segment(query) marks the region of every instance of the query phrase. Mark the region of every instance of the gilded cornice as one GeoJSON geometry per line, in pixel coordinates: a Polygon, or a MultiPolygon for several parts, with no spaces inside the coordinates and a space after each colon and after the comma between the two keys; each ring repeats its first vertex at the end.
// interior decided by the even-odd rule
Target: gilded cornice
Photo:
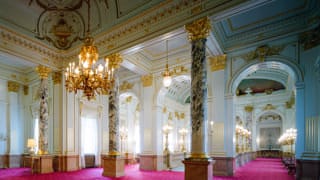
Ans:
{"type": "Polygon", "coordinates": [[[263,62],[267,56],[278,55],[279,55],[282,50],[283,50],[285,46],[283,45],[277,46],[273,46],[269,47],[268,45],[263,45],[258,47],[253,51],[251,51],[245,54],[241,55],[241,59],[242,58],[247,61],[250,61],[258,58],[261,62],[263,62]]]}
{"type": "Polygon", "coordinates": [[[226,55],[224,54],[222,55],[221,55],[209,57],[209,60],[210,68],[212,72],[214,71],[223,70],[225,68],[226,60],[226,55]]]}
{"type": "Polygon", "coordinates": [[[186,31],[188,32],[188,36],[189,40],[194,41],[194,40],[203,39],[207,38],[207,37],[209,34],[211,29],[211,25],[209,17],[205,17],[194,21],[193,22],[186,25],[185,26],[186,31]]]}
{"type": "Polygon", "coordinates": [[[153,77],[151,73],[150,75],[146,75],[141,77],[141,79],[143,87],[147,87],[152,85],[153,79],[153,77]]]}
{"type": "Polygon", "coordinates": [[[16,33],[12,31],[0,26],[0,35],[2,42],[0,45],[0,49],[6,49],[5,51],[11,50],[15,53],[13,54],[19,57],[23,57],[30,62],[39,63],[39,61],[43,64],[56,68],[60,68],[62,59],[63,59],[63,55],[61,55],[61,52],[53,50],[49,47],[25,36],[16,33]],[[33,57],[36,53],[37,55],[37,60],[33,57]],[[26,50],[21,50],[21,48],[25,49],[26,50]]]}
{"type": "Polygon", "coordinates": [[[126,81],[122,81],[124,82],[120,85],[120,88],[119,86],[120,91],[124,91],[132,89],[133,85],[133,84],[126,81]]]}
{"type": "Polygon", "coordinates": [[[8,91],[11,92],[18,92],[19,91],[19,87],[20,87],[19,83],[12,81],[8,81],[8,91]]]}

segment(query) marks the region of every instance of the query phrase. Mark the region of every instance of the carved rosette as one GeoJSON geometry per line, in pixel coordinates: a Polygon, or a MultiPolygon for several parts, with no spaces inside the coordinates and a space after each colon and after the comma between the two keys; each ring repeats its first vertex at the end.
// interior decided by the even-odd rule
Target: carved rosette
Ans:
{"type": "Polygon", "coordinates": [[[116,155],[120,155],[119,150],[119,85],[117,80],[115,83],[115,84],[109,94],[109,155],[115,156],[116,155]]]}
{"type": "Polygon", "coordinates": [[[44,154],[48,154],[48,106],[48,80],[47,80],[49,72],[51,71],[51,69],[47,67],[40,65],[36,68],[36,71],[40,77],[40,85],[39,89],[40,99],[40,109],[39,128],[39,150],[38,154],[42,155],[44,154]]]}
{"type": "Polygon", "coordinates": [[[191,79],[191,112],[192,134],[192,139],[191,158],[207,158],[205,147],[206,126],[207,116],[207,88],[206,55],[205,53],[206,49],[206,37],[208,36],[210,29],[210,22],[208,17],[206,17],[201,19],[197,20],[190,24],[186,25],[186,29],[189,35],[189,39],[191,40],[192,50],[191,54],[192,58],[191,79]]]}

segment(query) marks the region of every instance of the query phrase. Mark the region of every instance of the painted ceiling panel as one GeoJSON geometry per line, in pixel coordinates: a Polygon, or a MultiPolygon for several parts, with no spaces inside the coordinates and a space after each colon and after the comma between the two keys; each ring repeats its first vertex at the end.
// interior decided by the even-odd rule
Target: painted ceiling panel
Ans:
{"type": "Polygon", "coordinates": [[[250,88],[252,92],[252,94],[259,93],[264,93],[269,90],[274,91],[282,90],[285,89],[285,86],[279,82],[277,81],[266,79],[245,79],[239,84],[238,89],[238,95],[242,95],[247,94],[247,89],[250,88]]]}
{"type": "Polygon", "coordinates": [[[306,0],[292,1],[284,0],[280,0],[276,1],[273,1],[259,8],[253,9],[253,10],[242,13],[236,16],[234,16],[223,22],[228,25],[229,33],[241,31],[248,29],[254,28],[265,23],[269,23],[280,18],[284,18],[286,16],[293,15],[306,7],[307,2],[306,0]]]}

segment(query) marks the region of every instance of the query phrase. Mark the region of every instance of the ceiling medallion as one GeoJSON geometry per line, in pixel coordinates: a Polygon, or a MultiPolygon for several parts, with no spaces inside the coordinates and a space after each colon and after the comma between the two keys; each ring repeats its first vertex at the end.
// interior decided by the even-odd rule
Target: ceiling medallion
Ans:
{"type": "MultiPolygon", "coordinates": [[[[89,6],[89,0],[36,0],[37,5],[44,9],[42,13],[39,16],[37,20],[35,33],[37,38],[41,40],[45,40],[50,43],[55,47],[61,50],[66,50],[70,48],[74,42],[85,39],[85,23],[84,18],[80,10],[85,2],[89,6]]],[[[29,0],[29,6],[32,4],[33,0],[29,0]]],[[[107,1],[104,3],[108,6],[107,1]]]]}

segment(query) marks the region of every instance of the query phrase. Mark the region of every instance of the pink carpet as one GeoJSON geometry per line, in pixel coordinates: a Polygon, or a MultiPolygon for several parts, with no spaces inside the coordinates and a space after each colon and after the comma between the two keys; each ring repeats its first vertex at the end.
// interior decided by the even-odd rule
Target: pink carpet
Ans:
{"type": "MultiPolygon", "coordinates": [[[[97,180],[101,179],[108,180],[184,180],[184,172],[156,171],[140,171],[138,165],[128,165],[125,170],[126,176],[119,178],[108,178],[102,176],[102,169],[100,168],[85,169],[73,172],[59,172],[47,174],[35,175],[31,175],[30,169],[26,168],[16,168],[0,170],[0,180],[57,180],[55,179],[64,180],[80,180],[84,179],[93,180],[97,180]]],[[[264,159],[260,158],[250,162],[237,170],[235,177],[214,177],[215,180],[268,180],[272,178],[272,180],[293,180],[295,177],[288,175],[286,170],[279,159],[264,159]]]]}

